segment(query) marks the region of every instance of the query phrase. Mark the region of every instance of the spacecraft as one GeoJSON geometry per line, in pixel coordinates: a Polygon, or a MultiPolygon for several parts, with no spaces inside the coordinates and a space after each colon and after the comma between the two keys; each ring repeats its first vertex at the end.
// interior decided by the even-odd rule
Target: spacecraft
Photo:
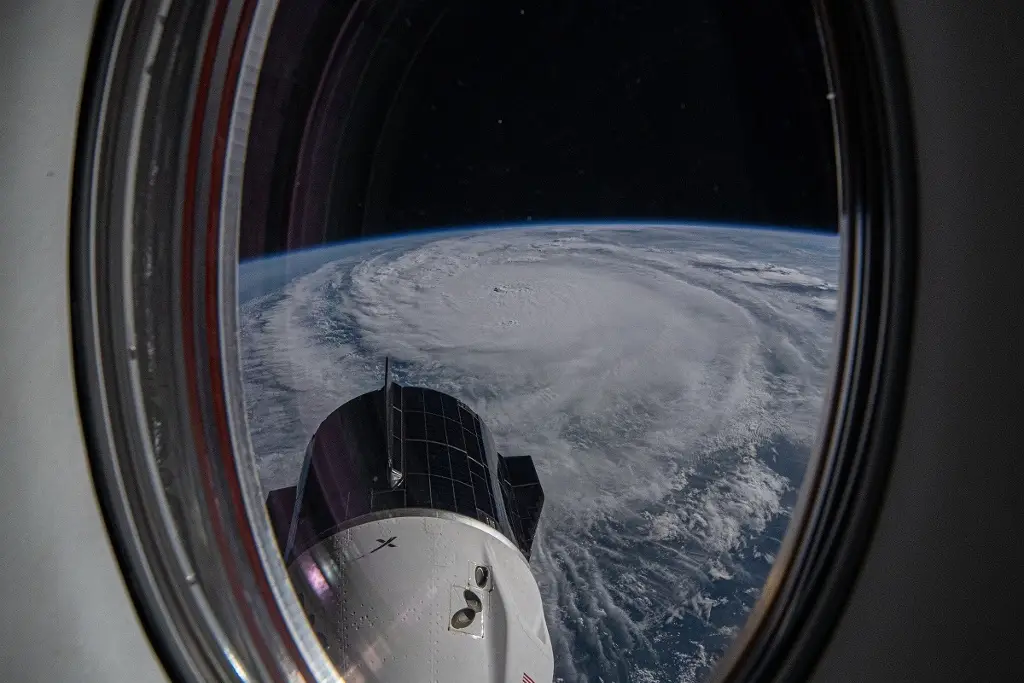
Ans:
{"type": "Polygon", "coordinates": [[[553,654],[538,586],[529,568],[529,559],[545,497],[531,456],[505,457],[498,453],[489,430],[474,411],[453,397],[435,390],[397,384],[386,362],[384,387],[347,401],[324,420],[309,441],[297,485],[270,491],[267,509],[295,591],[318,638],[346,682],[404,682],[449,681],[547,683],[553,678],[553,654]]]}

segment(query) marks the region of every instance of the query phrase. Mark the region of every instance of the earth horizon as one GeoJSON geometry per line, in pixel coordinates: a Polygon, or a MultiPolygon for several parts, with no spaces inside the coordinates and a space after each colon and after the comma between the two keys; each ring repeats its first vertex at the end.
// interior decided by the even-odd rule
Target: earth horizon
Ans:
{"type": "Polygon", "coordinates": [[[547,497],[530,563],[542,593],[554,651],[556,681],[696,682],[704,679],[741,627],[757,598],[781,544],[811,452],[830,376],[837,295],[840,239],[832,234],[784,229],[663,224],[561,224],[494,226],[398,235],[247,261],[239,269],[239,323],[246,410],[262,483],[268,489],[294,484],[308,438],[329,413],[350,398],[381,386],[385,356],[401,384],[434,388],[456,396],[482,416],[504,456],[533,455],[547,497]]]}

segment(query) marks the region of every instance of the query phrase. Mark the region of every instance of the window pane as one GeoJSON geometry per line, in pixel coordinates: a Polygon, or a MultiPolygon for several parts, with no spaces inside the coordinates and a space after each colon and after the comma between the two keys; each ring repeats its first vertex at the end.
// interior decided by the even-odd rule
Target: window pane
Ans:
{"type": "MultiPolygon", "coordinates": [[[[365,558],[400,557],[404,567],[436,566],[404,537],[402,510],[461,525],[464,531],[422,531],[444,537],[430,548],[462,546],[480,532],[505,541],[537,588],[550,645],[549,680],[703,680],[745,622],[779,550],[812,449],[830,376],[840,274],[831,104],[812,10],[791,3],[641,2],[381,3],[370,9],[338,3],[282,3],[268,42],[247,150],[239,280],[242,359],[249,424],[266,492],[292,504],[278,534],[288,563],[330,541],[345,581],[365,558]],[[299,543],[286,530],[310,517],[299,543]],[[358,533],[377,524],[366,548],[358,533]]],[[[317,628],[341,666],[360,672],[359,643],[380,636],[392,650],[415,651],[399,626],[356,636],[345,623],[345,605],[335,602],[318,612],[317,628]]],[[[450,582],[438,587],[450,631],[450,582]]],[[[496,565],[487,576],[496,586],[512,580],[496,565]]],[[[389,576],[383,566],[359,573],[360,581],[389,576]]],[[[471,590],[473,571],[458,578],[471,590]]]]}

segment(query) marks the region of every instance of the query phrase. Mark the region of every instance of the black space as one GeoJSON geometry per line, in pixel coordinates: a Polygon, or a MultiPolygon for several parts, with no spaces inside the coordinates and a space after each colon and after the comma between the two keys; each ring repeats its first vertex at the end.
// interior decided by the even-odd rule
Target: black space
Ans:
{"type": "MultiPolygon", "coordinates": [[[[665,219],[765,224],[835,230],[837,209],[832,127],[823,62],[810,3],[785,0],[674,3],[656,0],[395,2],[385,21],[368,20],[364,33],[379,32],[372,53],[360,67],[361,80],[350,90],[332,167],[316,171],[332,179],[322,213],[301,213],[300,226],[282,205],[295,187],[318,185],[292,173],[277,172],[273,206],[252,210],[263,218],[243,224],[242,255],[247,257],[341,239],[455,225],[576,219],[665,219]]],[[[249,158],[292,169],[305,117],[293,115],[281,128],[260,130],[258,97],[249,158]]],[[[288,72],[284,82],[310,100],[320,73],[306,65],[288,72]]],[[[267,59],[284,50],[299,51],[293,38],[273,36],[267,59]]],[[[298,99],[287,95],[271,60],[266,71],[294,113],[298,99]]],[[[319,24],[320,41],[333,41],[337,28],[319,24]]],[[[345,16],[333,2],[330,16],[345,16]]]]}

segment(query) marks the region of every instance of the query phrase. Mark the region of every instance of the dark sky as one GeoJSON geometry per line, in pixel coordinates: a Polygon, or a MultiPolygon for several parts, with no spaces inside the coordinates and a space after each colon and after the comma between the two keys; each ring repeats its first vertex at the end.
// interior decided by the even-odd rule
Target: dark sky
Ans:
{"type": "Polygon", "coordinates": [[[365,12],[348,25],[360,28],[340,40],[348,57],[325,69],[326,56],[350,7],[344,3],[302,4],[302,15],[286,12],[268,50],[267,86],[261,85],[250,148],[242,242],[243,258],[345,238],[437,227],[528,220],[615,219],[702,220],[835,229],[836,187],[830,113],[821,53],[809,3],[786,1],[555,0],[515,2],[500,0],[429,0],[383,3],[387,11],[365,12]]]}

